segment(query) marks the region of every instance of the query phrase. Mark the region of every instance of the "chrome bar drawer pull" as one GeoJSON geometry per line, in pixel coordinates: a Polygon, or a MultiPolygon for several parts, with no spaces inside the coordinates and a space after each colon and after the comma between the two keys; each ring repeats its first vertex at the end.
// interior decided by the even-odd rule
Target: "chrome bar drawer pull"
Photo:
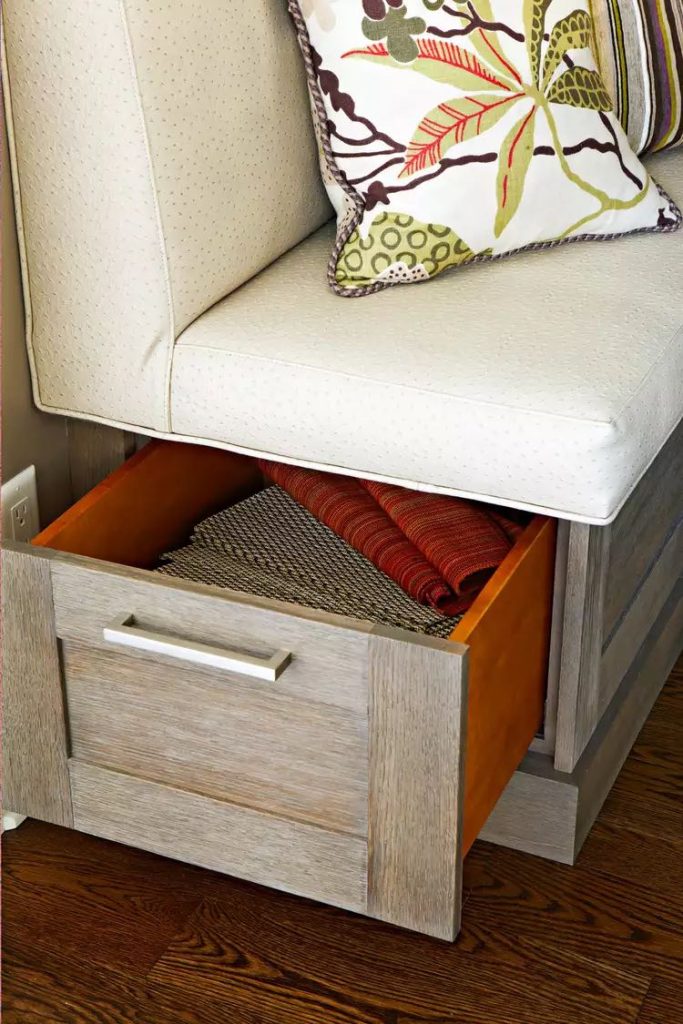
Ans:
{"type": "Polygon", "coordinates": [[[103,629],[103,637],[106,642],[134,649],[163,655],[184,661],[237,673],[254,678],[273,682],[277,680],[291,661],[291,653],[283,650],[276,651],[270,658],[261,658],[200,643],[189,642],[138,628],[134,624],[136,619],[131,613],[118,617],[103,629]]]}

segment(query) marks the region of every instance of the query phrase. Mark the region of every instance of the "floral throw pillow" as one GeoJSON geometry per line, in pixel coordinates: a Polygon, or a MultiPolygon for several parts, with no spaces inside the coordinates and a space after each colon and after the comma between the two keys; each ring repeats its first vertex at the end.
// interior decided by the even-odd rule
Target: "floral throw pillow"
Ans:
{"type": "Polygon", "coordinates": [[[308,73],[324,179],[338,215],[337,239],[329,269],[330,284],[340,296],[361,296],[393,284],[423,281],[451,267],[580,239],[605,239],[643,231],[674,231],[681,223],[681,211],[656,185],[630,148],[596,64],[593,25],[588,0],[289,0],[308,73]]]}

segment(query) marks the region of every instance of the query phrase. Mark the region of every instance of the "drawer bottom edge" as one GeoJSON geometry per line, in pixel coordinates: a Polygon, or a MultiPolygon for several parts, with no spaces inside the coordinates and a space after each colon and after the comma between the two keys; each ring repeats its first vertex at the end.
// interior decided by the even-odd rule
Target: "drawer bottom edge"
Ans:
{"type": "Polygon", "coordinates": [[[361,913],[367,913],[367,840],[280,817],[254,809],[105,768],[71,758],[69,764],[75,829],[80,831],[265,886],[361,913]]]}

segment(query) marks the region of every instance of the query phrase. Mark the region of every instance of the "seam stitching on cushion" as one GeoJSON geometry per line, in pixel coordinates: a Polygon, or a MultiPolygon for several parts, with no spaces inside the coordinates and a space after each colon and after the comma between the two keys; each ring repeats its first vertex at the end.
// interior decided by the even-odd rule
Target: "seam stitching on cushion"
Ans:
{"type": "MultiPolygon", "coordinates": [[[[374,471],[353,470],[349,467],[302,458],[294,458],[283,453],[186,433],[182,431],[173,434],[143,425],[141,429],[148,438],[171,440],[181,443],[200,444],[220,450],[233,451],[252,457],[258,456],[272,460],[281,460],[293,465],[315,468],[348,476],[362,475],[375,480],[388,482],[430,493],[461,496],[501,504],[509,507],[548,515],[568,521],[598,526],[609,525],[623,508],[631,492],[626,493],[606,516],[601,517],[584,512],[571,512],[551,506],[477,491],[451,487],[445,484],[435,484],[409,477],[387,475],[374,471]]],[[[88,414],[42,403],[38,406],[42,411],[123,429],[131,429],[130,423],[93,414],[88,414]]],[[[650,457],[639,472],[638,480],[649,470],[659,453],[658,449],[650,457]]],[[[676,422],[663,441],[662,448],[670,441],[678,426],[676,422]]]]}
{"type": "Polygon", "coordinates": [[[615,416],[615,425],[622,417],[625,412],[633,402],[645,388],[660,365],[679,338],[683,336],[683,322],[679,327],[674,330],[672,337],[660,353],[653,364],[641,379],[627,402],[623,406],[615,416]]]}
{"type": "MultiPolygon", "coordinates": [[[[357,471],[369,479],[389,482],[430,493],[460,496],[551,516],[569,521],[599,526],[610,525],[627,500],[627,494],[607,517],[596,517],[583,512],[569,513],[563,509],[507,498],[503,495],[487,494],[472,490],[452,488],[442,484],[432,484],[412,478],[386,475],[373,471],[357,471]]],[[[318,462],[301,458],[296,459],[281,453],[218,440],[180,432],[173,434],[153,428],[142,427],[146,437],[153,439],[172,440],[177,443],[200,444],[220,450],[237,452],[252,457],[260,457],[272,460],[281,460],[293,465],[315,468],[348,476],[358,475],[348,467],[325,462],[318,462]]],[[[61,415],[122,429],[130,428],[131,424],[101,416],[71,411],[42,403],[39,407],[44,412],[61,415]]],[[[645,465],[644,473],[649,469],[658,452],[645,465]]],[[[665,442],[671,438],[669,434],[665,442]]]]}
{"type": "Polygon", "coordinates": [[[501,402],[470,398],[439,391],[434,391],[408,384],[386,381],[351,373],[347,371],[330,371],[320,367],[248,353],[226,353],[223,349],[209,345],[184,343],[179,350],[182,354],[191,349],[199,349],[223,354],[229,358],[250,359],[295,368],[302,368],[317,373],[325,373],[362,381],[385,388],[394,388],[418,392],[421,395],[448,398],[471,405],[480,405],[542,417],[603,426],[614,429],[618,426],[614,419],[596,419],[540,410],[531,410],[501,402]]]}
{"type": "Polygon", "coordinates": [[[142,132],[158,235],[158,239],[166,288],[166,292],[169,327],[168,349],[166,360],[164,388],[165,420],[166,428],[172,432],[171,404],[171,382],[173,355],[176,338],[175,331],[175,317],[169,260],[159,202],[154,165],[139,80],[126,8],[126,0],[119,0],[119,7],[132,76],[136,101],[142,132]]]}
{"type": "Polygon", "coordinates": [[[24,227],[24,215],[13,116],[9,64],[6,47],[6,36],[4,20],[4,8],[0,25],[3,96],[2,101],[2,116],[7,136],[11,175],[11,183],[14,202],[17,237],[19,253],[23,295],[25,340],[34,394],[37,402],[42,402],[39,380],[35,358],[33,339],[34,322],[31,295],[30,273],[24,227]]]}
{"type": "MultiPolygon", "coordinates": [[[[408,477],[390,476],[373,471],[353,471],[347,466],[341,466],[331,463],[295,458],[276,452],[181,432],[174,434],[147,427],[142,428],[148,437],[175,441],[179,443],[200,444],[220,450],[237,452],[251,457],[258,456],[273,460],[282,460],[294,465],[307,466],[348,476],[361,474],[372,479],[394,483],[420,490],[426,493],[449,494],[497,503],[510,507],[548,515],[568,521],[600,526],[611,524],[623,508],[632,492],[633,484],[648,472],[662,449],[670,442],[679,426],[677,421],[665,437],[661,445],[643,465],[634,481],[632,474],[628,492],[614,505],[606,516],[598,516],[585,512],[569,512],[555,507],[494,494],[484,494],[480,491],[454,488],[444,484],[434,484],[408,477]]],[[[100,416],[81,413],[42,403],[38,406],[43,411],[98,423],[127,430],[132,424],[100,416]]]]}

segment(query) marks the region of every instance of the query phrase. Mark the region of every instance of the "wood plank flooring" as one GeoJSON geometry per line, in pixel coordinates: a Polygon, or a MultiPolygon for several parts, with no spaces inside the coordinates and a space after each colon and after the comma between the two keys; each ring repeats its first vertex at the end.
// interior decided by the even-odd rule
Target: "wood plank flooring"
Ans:
{"type": "Polygon", "coordinates": [[[462,934],[454,946],[417,936],[346,913],[32,820],[4,837],[3,1024],[683,1024],[683,663],[681,659],[644,728],[574,869],[477,842],[465,864],[465,900],[462,934]]]}

